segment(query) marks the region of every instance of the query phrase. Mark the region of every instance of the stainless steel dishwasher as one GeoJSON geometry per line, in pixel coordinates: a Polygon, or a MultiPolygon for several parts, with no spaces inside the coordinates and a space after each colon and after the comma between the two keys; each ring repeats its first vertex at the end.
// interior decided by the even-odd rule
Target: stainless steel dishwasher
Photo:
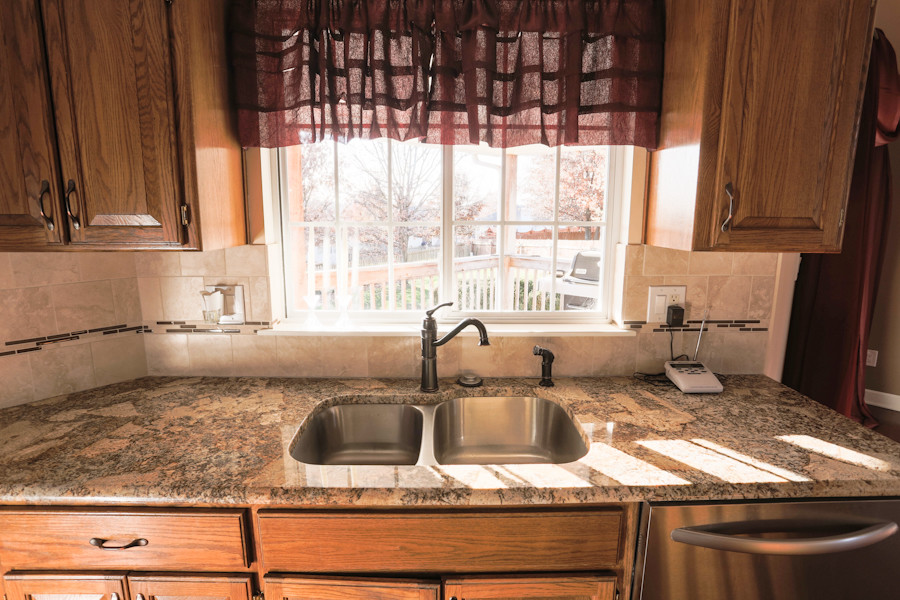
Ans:
{"type": "Polygon", "coordinates": [[[635,576],[635,597],[644,600],[850,600],[895,600],[900,598],[900,536],[897,532],[900,521],[900,499],[834,501],[697,504],[656,504],[644,507],[635,576]]]}

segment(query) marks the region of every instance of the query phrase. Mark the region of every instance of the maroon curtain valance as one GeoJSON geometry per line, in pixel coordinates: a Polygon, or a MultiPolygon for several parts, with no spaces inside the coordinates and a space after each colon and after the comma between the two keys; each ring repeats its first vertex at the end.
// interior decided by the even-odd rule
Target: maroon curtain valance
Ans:
{"type": "Polygon", "coordinates": [[[240,138],[244,146],[278,147],[327,138],[343,139],[389,137],[400,140],[414,139],[443,144],[486,143],[497,148],[536,143],[551,145],[631,144],[655,149],[661,96],[664,27],[663,0],[293,0],[232,0],[231,45],[240,138]]]}

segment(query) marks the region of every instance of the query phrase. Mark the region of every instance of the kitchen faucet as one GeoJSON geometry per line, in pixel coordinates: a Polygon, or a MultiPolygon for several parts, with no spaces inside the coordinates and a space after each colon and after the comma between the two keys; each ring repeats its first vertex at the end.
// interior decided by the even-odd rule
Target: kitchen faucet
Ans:
{"type": "Polygon", "coordinates": [[[426,311],[426,316],[423,321],[421,333],[422,365],[421,386],[422,392],[437,392],[438,384],[436,360],[436,347],[445,344],[468,326],[471,325],[478,329],[480,337],[478,346],[485,346],[490,345],[486,330],[482,322],[474,318],[466,318],[459,323],[450,331],[442,337],[437,340],[437,328],[436,321],[433,316],[434,312],[445,306],[451,306],[453,302],[447,302],[438,305],[426,311]]]}

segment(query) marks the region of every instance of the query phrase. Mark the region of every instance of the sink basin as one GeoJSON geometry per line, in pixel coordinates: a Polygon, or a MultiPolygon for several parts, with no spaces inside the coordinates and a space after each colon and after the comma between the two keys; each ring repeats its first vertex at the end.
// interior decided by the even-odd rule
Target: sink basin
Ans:
{"type": "Polygon", "coordinates": [[[485,464],[562,463],[575,461],[584,456],[588,450],[576,426],[563,409],[555,403],[535,397],[470,397],[451,400],[440,404],[434,412],[433,433],[433,445],[434,457],[439,464],[485,464]]]}
{"type": "Polygon", "coordinates": [[[417,465],[562,463],[576,461],[587,453],[587,447],[575,424],[561,407],[552,402],[534,397],[467,397],[447,401],[437,405],[385,404],[351,404],[332,406],[314,415],[296,438],[290,453],[293,458],[304,463],[323,465],[417,465]]]}
{"type": "Polygon", "coordinates": [[[291,451],[292,457],[304,463],[327,465],[415,465],[418,459],[423,435],[423,413],[412,405],[376,404],[350,404],[329,407],[314,416],[291,451]]]}

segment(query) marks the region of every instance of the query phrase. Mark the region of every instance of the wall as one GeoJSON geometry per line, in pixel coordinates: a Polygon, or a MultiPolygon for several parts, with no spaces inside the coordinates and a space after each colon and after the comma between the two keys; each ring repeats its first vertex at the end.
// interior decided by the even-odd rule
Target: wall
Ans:
{"type": "MultiPolygon", "coordinates": [[[[275,376],[298,377],[419,377],[420,343],[416,335],[261,335],[256,332],[270,328],[279,298],[270,296],[270,271],[277,273],[277,246],[253,245],[212,252],[89,253],[0,254],[0,406],[12,405],[146,375],[275,376]],[[244,285],[248,323],[229,333],[212,332],[202,321],[201,288],[216,284],[244,285]]],[[[618,320],[628,332],[611,336],[491,335],[491,346],[478,347],[473,336],[465,335],[438,349],[440,375],[447,378],[468,370],[483,376],[538,376],[540,362],[530,351],[535,344],[548,346],[556,355],[554,375],[629,375],[635,371],[659,373],[669,356],[670,333],[645,322],[648,284],[687,284],[687,319],[699,320],[708,304],[712,322],[704,335],[700,358],[721,373],[760,373],[764,360],[776,261],[775,254],[693,253],[635,245],[620,245],[617,256],[622,272],[618,320]]],[[[675,355],[694,352],[699,324],[693,323],[671,335],[675,355]]]]}
{"type": "Polygon", "coordinates": [[[141,335],[142,321],[133,253],[57,253],[0,253],[0,396],[0,407],[12,405],[143,376],[146,372],[144,345],[141,335]]]}
{"type": "MultiPolygon", "coordinates": [[[[900,144],[894,143],[889,146],[893,183],[892,216],[889,228],[887,253],[877,299],[869,347],[879,351],[878,366],[866,368],[866,387],[870,390],[882,393],[880,398],[867,398],[870,403],[886,404],[900,411],[900,315],[896,312],[900,304],[900,144]]],[[[900,50],[900,2],[881,0],[876,11],[876,26],[882,29],[896,50],[900,50]]]]}

